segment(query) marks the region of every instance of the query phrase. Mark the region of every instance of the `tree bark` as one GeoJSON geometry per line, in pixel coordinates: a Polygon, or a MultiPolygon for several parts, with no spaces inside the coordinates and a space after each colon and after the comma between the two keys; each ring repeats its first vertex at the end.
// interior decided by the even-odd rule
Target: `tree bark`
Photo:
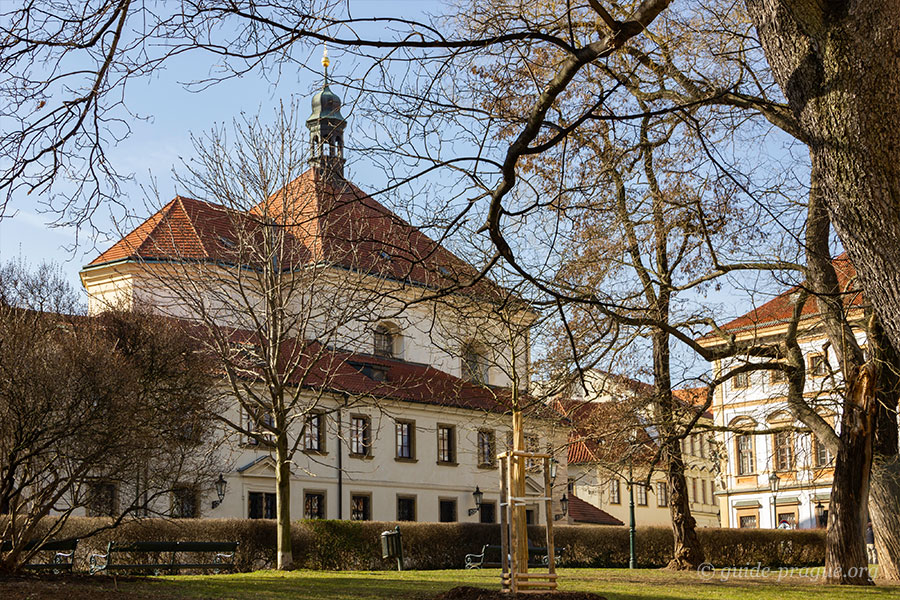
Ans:
{"type": "Polygon", "coordinates": [[[841,427],[841,450],[835,458],[834,481],[829,510],[829,523],[826,539],[826,578],[829,583],[860,585],[873,585],[868,570],[868,563],[864,539],[873,451],[874,421],[876,405],[875,395],[876,377],[872,364],[865,366],[851,382],[847,400],[844,404],[841,427]]]}
{"type": "Polygon", "coordinates": [[[658,330],[653,332],[653,347],[655,395],[664,458],[667,471],[667,484],[674,542],[673,559],[668,563],[667,568],[677,570],[695,570],[705,559],[704,552],[696,532],[696,523],[691,513],[677,424],[680,420],[671,389],[669,337],[668,333],[658,330]]]}
{"type": "Polygon", "coordinates": [[[873,455],[872,477],[869,502],[870,517],[872,521],[878,560],[878,577],[890,581],[900,581],[900,444],[898,438],[897,408],[900,389],[900,359],[884,335],[877,319],[871,319],[868,336],[870,350],[879,372],[873,455]]]}
{"type": "Polygon", "coordinates": [[[290,462],[288,458],[288,439],[284,433],[279,433],[276,438],[276,508],[277,530],[277,569],[282,570],[290,570],[293,566],[292,544],[291,537],[291,516],[290,505],[291,481],[290,462]]]}
{"type": "Polygon", "coordinates": [[[818,182],[831,220],[859,276],[859,282],[895,348],[900,348],[900,227],[900,25],[900,8],[895,0],[831,1],[746,0],[747,8],[756,27],[770,67],[802,129],[811,152],[813,175],[818,182]]]}

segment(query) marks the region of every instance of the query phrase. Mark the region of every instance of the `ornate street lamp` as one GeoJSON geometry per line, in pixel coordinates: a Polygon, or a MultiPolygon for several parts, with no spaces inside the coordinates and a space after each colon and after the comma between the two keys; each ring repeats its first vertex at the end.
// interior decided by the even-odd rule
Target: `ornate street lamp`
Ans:
{"type": "Polygon", "coordinates": [[[824,515],[824,506],[821,501],[818,501],[815,507],[815,511],[816,521],[817,528],[824,528],[826,525],[824,515]]]}
{"type": "Polygon", "coordinates": [[[770,489],[773,495],[772,501],[773,507],[773,528],[778,528],[777,517],[777,494],[779,490],[780,482],[780,477],[773,471],[769,477],[770,489]]]}
{"type": "Polygon", "coordinates": [[[475,514],[480,511],[482,505],[483,499],[483,493],[477,485],[473,495],[475,503],[475,508],[468,509],[468,514],[471,516],[475,514]]]}
{"type": "Polygon", "coordinates": [[[566,516],[568,512],[568,507],[569,501],[565,493],[560,500],[560,506],[563,513],[554,516],[554,520],[560,520],[566,516]]]}
{"type": "Polygon", "coordinates": [[[216,493],[219,499],[212,502],[212,508],[215,509],[221,504],[224,499],[226,493],[227,487],[227,482],[222,474],[220,473],[219,477],[214,484],[216,493]]]}
{"type": "Polygon", "coordinates": [[[555,481],[558,473],[558,461],[554,458],[550,458],[549,462],[550,466],[550,475],[551,481],[555,481]]]}

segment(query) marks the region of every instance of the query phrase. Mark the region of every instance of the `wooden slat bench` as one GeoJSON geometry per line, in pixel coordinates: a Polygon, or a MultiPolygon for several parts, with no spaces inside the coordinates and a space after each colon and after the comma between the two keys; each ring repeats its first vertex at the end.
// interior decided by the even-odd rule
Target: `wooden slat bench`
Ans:
{"type": "MultiPolygon", "coordinates": [[[[467,554],[465,558],[465,568],[470,569],[486,567],[501,567],[501,546],[497,545],[484,545],[480,553],[467,554]]],[[[528,546],[528,567],[545,567],[549,565],[549,560],[546,547],[542,547],[528,546]]],[[[555,560],[558,561],[565,548],[556,547],[554,551],[555,560]]]]}
{"type": "MultiPolygon", "coordinates": [[[[58,541],[50,540],[42,542],[35,540],[30,541],[25,544],[24,552],[31,552],[39,545],[38,553],[34,557],[47,557],[50,562],[29,562],[23,568],[37,570],[47,570],[57,573],[73,570],[74,556],[79,539],[58,541]],[[52,552],[52,558],[48,557],[52,552]]],[[[9,552],[12,548],[12,544],[7,541],[0,544],[0,552],[9,552]]]]}
{"type": "Polygon", "coordinates": [[[163,573],[174,573],[182,569],[205,570],[233,570],[236,550],[239,542],[198,542],[188,541],[168,542],[148,541],[124,543],[113,542],[108,543],[106,554],[93,554],[89,560],[91,574],[103,571],[110,572],[117,571],[163,573]],[[186,553],[206,555],[213,554],[210,560],[187,560],[181,555],[186,553]],[[145,555],[152,559],[148,562],[136,560],[136,556],[145,555]],[[122,555],[130,555],[126,561],[118,562],[122,555]]]}

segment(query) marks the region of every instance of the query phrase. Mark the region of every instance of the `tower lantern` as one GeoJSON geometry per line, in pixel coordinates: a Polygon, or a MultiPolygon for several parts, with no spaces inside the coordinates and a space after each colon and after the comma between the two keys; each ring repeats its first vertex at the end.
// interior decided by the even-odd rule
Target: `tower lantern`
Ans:
{"type": "Polygon", "coordinates": [[[346,126],[346,120],[340,112],[342,102],[339,96],[332,92],[328,84],[328,67],[330,63],[326,48],[323,54],[322,62],[325,72],[325,77],[322,89],[312,97],[312,113],[306,121],[306,125],[310,132],[311,145],[309,163],[324,176],[335,176],[343,179],[344,157],[344,130],[346,126]]]}

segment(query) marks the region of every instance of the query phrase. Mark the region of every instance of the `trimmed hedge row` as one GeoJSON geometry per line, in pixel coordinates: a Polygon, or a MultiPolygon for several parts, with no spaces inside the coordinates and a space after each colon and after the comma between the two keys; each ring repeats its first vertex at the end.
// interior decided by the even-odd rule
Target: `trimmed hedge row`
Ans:
{"type": "MultiPolygon", "coordinates": [[[[127,523],[114,530],[108,530],[81,541],[76,558],[76,569],[85,569],[89,554],[103,551],[110,540],[122,541],[155,540],[239,541],[237,568],[242,571],[273,567],[275,563],[275,525],[274,521],[233,519],[227,520],[172,520],[151,519],[127,523]]],[[[374,570],[395,568],[395,561],[381,559],[379,533],[394,528],[398,523],[321,520],[294,522],[292,539],[296,567],[326,570],[374,570]]],[[[697,529],[709,561],[717,567],[736,566],[810,566],[824,564],[824,531],[795,531],[747,529],[697,529]]],[[[479,551],[484,544],[500,544],[499,525],[459,523],[399,523],[402,535],[406,567],[410,569],[461,569],[466,554],[479,551]]],[[[562,566],[603,568],[628,566],[628,528],[597,526],[555,526],[556,546],[565,547],[562,566]]],[[[663,567],[672,557],[672,531],[663,527],[638,527],[636,537],[637,564],[642,567],[663,567]]],[[[82,537],[101,523],[100,519],[70,518],[61,536],[82,537]]],[[[531,526],[528,535],[536,545],[543,545],[544,528],[531,526]]]]}

